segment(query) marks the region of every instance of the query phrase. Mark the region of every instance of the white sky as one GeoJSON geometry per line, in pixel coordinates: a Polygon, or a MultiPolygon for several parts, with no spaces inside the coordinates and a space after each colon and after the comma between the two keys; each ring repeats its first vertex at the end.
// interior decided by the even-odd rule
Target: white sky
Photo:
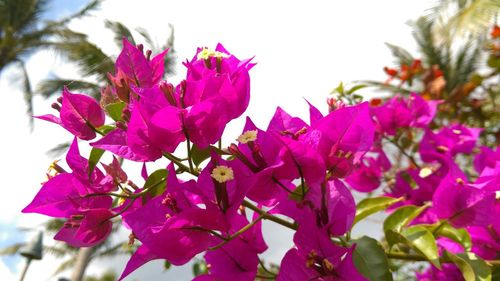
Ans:
{"type": "MultiPolygon", "coordinates": [[[[117,54],[118,49],[114,44],[111,33],[104,29],[103,18],[120,21],[129,27],[144,27],[161,43],[169,35],[168,22],[175,26],[175,48],[179,62],[192,57],[197,46],[213,47],[219,42],[240,59],[255,56],[256,67],[251,70],[252,88],[252,97],[247,114],[252,117],[258,126],[265,128],[276,107],[280,105],[291,114],[307,117],[307,107],[302,98],[306,98],[321,109],[326,109],[325,102],[328,93],[341,81],[346,82],[365,79],[379,80],[386,79],[381,67],[392,64],[390,53],[383,43],[390,42],[414,51],[415,47],[407,21],[418,17],[436,1],[418,1],[401,0],[361,1],[154,1],[150,0],[132,1],[107,0],[93,17],[72,22],[70,27],[89,34],[91,40],[98,43],[106,52],[117,54]]],[[[45,219],[41,215],[20,215],[20,210],[30,202],[44,179],[46,169],[52,160],[44,153],[57,144],[70,140],[71,136],[62,129],[52,124],[36,121],[35,131],[30,134],[21,92],[16,89],[14,70],[3,72],[0,81],[0,93],[4,100],[4,109],[0,111],[0,126],[3,137],[0,146],[2,186],[0,221],[0,244],[11,235],[19,235],[6,230],[8,225],[35,226],[45,219]]],[[[49,51],[35,53],[28,61],[28,70],[34,84],[51,73],[67,78],[78,77],[73,68],[49,51]]],[[[170,276],[171,280],[185,280],[190,273],[190,268],[171,271],[166,275],[161,275],[161,264],[153,263],[126,280],[143,279],[154,280],[170,276]]],[[[265,235],[271,247],[267,257],[277,263],[291,245],[290,233],[283,232],[277,227],[272,230],[275,236],[265,235]],[[278,241],[290,240],[287,244],[278,241]]],[[[34,262],[27,275],[26,281],[51,280],[49,276],[58,263],[48,256],[41,262],[34,262]]],[[[127,259],[122,258],[111,261],[101,261],[93,263],[89,271],[95,273],[112,266],[119,274],[127,259]]],[[[17,280],[22,263],[10,270],[0,261],[0,280],[17,280]]],[[[50,103],[55,100],[46,101],[35,98],[35,114],[51,113],[50,103]]],[[[242,120],[231,124],[226,140],[233,140],[242,129],[242,120]]],[[[181,77],[185,73],[183,68],[178,67],[177,72],[181,77]]],[[[180,77],[173,77],[171,81],[179,81],[180,77]]]]}

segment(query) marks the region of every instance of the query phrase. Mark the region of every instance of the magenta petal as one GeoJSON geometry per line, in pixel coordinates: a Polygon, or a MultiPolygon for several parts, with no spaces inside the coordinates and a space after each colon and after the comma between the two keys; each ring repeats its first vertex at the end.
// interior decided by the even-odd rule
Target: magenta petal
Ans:
{"type": "Polygon", "coordinates": [[[408,103],[414,119],[411,124],[412,126],[420,128],[425,128],[433,119],[437,111],[438,105],[444,101],[438,100],[434,100],[428,101],[424,100],[421,96],[415,93],[411,93],[408,103]]]}
{"type": "Polygon", "coordinates": [[[207,146],[216,142],[221,138],[225,127],[229,120],[225,113],[225,106],[227,105],[219,100],[209,100],[197,104],[192,107],[186,115],[184,123],[185,128],[191,141],[200,148],[206,148],[207,146]]]}
{"type": "Polygon", "coordinates": [[[306,197],[313,205],[318,218],[319,218],[317,223],[321,223],[322,227],[327,227],[331,235],[341,235],[351,228],[354,218],[356,210],[354,198],[345,185],[339,180],[336,179],[329,182],[324,186],[325,190],[324,194],[319,186],[312,186],[306,197]]]}
{"type": "Polygon", "coordinates": [[[217,250],[213,251],[208,251],[204,258],[210,266],[210,275],[217,277],[221,280],[230,280],[253,281],[256,275],[259,262],[257,253],[246,244],[239,239],[235,239],[217,250]]]}
{"type": "Polygon", "coordinates": [[[88,160],[81,156],[79,151],[77,138],[75,137],[67,153],[66,157],[66,161],[68,165],[73,171],[75,174],[83,178],[88,178],[88,160]]]}
{"type": "Polygon", "coordinates": [[[309,106],[310,121],[310,125],[313,126],[315,125],[317,121],[322,119],[324,117],[322,113],[320,112],[318,108],[317,108],[308,101],[306,100],[309,106]]]}
{"type": "Polygon", "coordinates": [[[78,228],[74,227],[64,227],[64,226],[54,235],[54,240],[61,241],[63,241],[74,247],[87,247],[86,243],[77,239],[75,239],[76,233],[78,232],[78,228]]]}
{"type": "Polygon", "coordinates": [[[45,114],[47,115],[36,116],[32,116],[35,118],[50,122],[61,125],[62,124],[60,118],[57,117],[51,114],[45,114]]]}
{"type": "Polygon", "coordinates": [[[304,121],[297,117],[293,117],[279,107],[275,110],[275,113],[270,122],[267,131],[272,131],[283,132],[285,131],[293,134],[302,129],[308,127],[304,121]]]}
{"type": "Polygon", "coordinates": [[[439,218],[448,220],[452,226],[459,228],[469,226],[486,226],[492,222],[494,218],[494,212],[490,211],[495,209],[495,193],[490,191],[481,190],[463,183],[457,183],[454,178],[449,176],[443,180],[433,195],[433,208],[439,218]]]}
{"type": "Polygon", "coordinates": [[[148,127],[150,119],[148,112],[142,107],[140,103],[135,103],[133,109],[130,120],[128,125],[127,136],[127,141],[130,148],[135,154],[136,156],[141,158],[145,161],[153,161],[161,157],[162,153],[160,149],[152,144],[148,134],[148,127]]]}
{"type": "Polygon", "coordinates": [[[356,169],[345,179],[349,186],[357,191],[364,192],[370,192],[374,190],[380,186],[381,180],[382,175],[379,167],[373,158],[368,158],[369,166],[368,166],[362,162],[357,169],[356,169]]]}
{"type": "Polygon", "coordinates": [[[326,175],[326,169],[323,158],[319,155],[317,151],[309,145],[300,141],[295,141],[288,138],[280,138],[284,147],[280,152],[280,158],[284,163],[288,163],[290,164],[276,170],[275,176],[279,178],[288,178],[295,174],[296,178],[300,178],[301,173],[308,184],[313,185],[318,184],[324,180],[326,175]]]}
{"type": "Polygon", "coordinates": [[[447,263],[442,265],[441,271],[433,266],[428,269],[422,273],[417,272],[416,277],[418,281],[462,281],[464,280],[463,276],[458,267],[455,264],[447,263]]]}
{"type": "Polygon", "coordinates": [[[184,133],[182,127],[182,110],[172,106],[167,106],[154,114],[151,119],[150,122],[148,134],[149,134],[151,141],[155,146],[160,148],[166,152],[174,152],[180,142],[184,141],[185,139],[184,133]]]}
{"type": "Polygon", "coordinates": [[[149,250],[145,245],[141,245],[132,255],[127,264],[118,281],[122,280],[127,276],[138,268],[152,260],[159,259],[159,257],[149,250]]]}
{"type": "Polygon", "coordinates": [[[307,262],[305,258],[300,255],[297,249],[290,249],[285,255],[281,262],[279,274],[278,275],[276,281],[298,281],[309,280],[314,279],[315,276],[319,276],[319,274],[309,267],[306,266],[307,262]]]}
{"type": "Polygon", "coordinates": [[[168,49],[158,54],[150,60],[150,65],[152,72],[152,84],[156,84],[157,83],[163,78],[165,62],[165,57],[168,51],[168,49]]]}
{"type": "Polygon", "coordinates": [[[148,61],[144,55],[137,47],[133,45],[125,38],[123,40],[123,48],[116,61],[116,69],[121,71],[135,84],[139,87],[150,87],[153,85],[152,80],[152,70],[150,65],[148,61]]]}
{"type": "Polygon", "coordinates": [[[128,145],[127,142],[127,132],[123,130],[119,129],[115,129],[107,134],[99,140],[89,144],[93,147],[109,151],[122,158],[134,161],[146,161],[148,160],[134,153],[128,145]]]}
{"type": "Polygon", "coordinates": [[[54,239],[67,242],[69,244],[75,247],[89,247],[97,245],[105,240],[111,232],[112,228],[112,223],[109,219],[113,214],[107,209],[92,209],[78,214],[84,218],[76,218],[76,216],[71,217],[59,232],[55,235],[54,239]]]}
{"type": "Polygon", "coordinates": [[[396,96],[391,99],[381,106],[372,108],[372,112],[381,128],[383,132],[389,135],[395,135],[398,128],[404,127],[408,127],[412,121],[413,118],[411,110],[405,99],[399,96],[396,96]]]}
{"type": "Polygon", "coordinates": [[[350,173],[353,164],[357,163],[366,152],[370,151],[374,138],[374,126],[369,113],[369,108],[367,103],[363,103],[355,106],[346,107],[335,110],[325,117],[317,122],[313,129],[307,135],[316,134],[316,130],[320,132],[320,135],[318,147],[320,154],[326,158],[327,167],[333,170],[336,177],[343,177],[350,173]]]}
{"type": "Polygon", "coordinates": [[[108,237],[112,230],[112,223],[110,219],[113,215],[111,211],[107,209],[92,209],[83,213],[85,217],[82,222],[75,236],[75,238],[87,244],[87,246],[93,246],[98,244],[104,241],[108,237]]]}
{"type": "Polygon", "coordinates": [[[95,100],[88,96],[80,94],[73,94],[66,89],[63,89],[63,97],[62,106],[60,111],[60,115],[62,126],[80,139],[87,140],[95,138],[96,134],[92,127],[97,128],[103,126],[105,121],[105,116],[103,111],[95,100]]]}
{"type": "Polygon", "coordinates": [[[44,184],[31,203],[21,211],[24,213],[38,213],[53,217],[68,217],[77,212],[79,206],[76,199],[80,197],[80,196],[77,190],[79,190],[72,185],[81,185],[80,182],[71,174],[65,173],[56,176],[44,184]]]}
{"type": "Polygon", "coordinates": [[[474,158],[473,163],[475,170],[479,173],[481,173],[485,167],[495,167],[496,160],[500,160],[500,151],[494,151],[490,148],[486,146],[482,146],[481,148],[480,146],[480,153],[476,154],[474,158]]]}

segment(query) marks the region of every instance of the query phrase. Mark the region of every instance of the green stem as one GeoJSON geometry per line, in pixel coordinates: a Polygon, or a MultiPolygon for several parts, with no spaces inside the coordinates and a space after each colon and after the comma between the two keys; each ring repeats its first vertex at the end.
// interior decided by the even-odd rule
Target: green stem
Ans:
{"type": "Polygon", "coordinates": [[[190,171],[194,171],[192,158],[191,147],[191,143],[189,139],[187,139],[186,144],[187,142],[187,146],[188,162],[190,171]]]}
{"type": "Polygon", "coordinates": [[[259,216],[259,217],[243,227],[236,232],[231,235],[225,239],[224,240],[224,241],[213,247],[209,248],[209,250],[215,250],[221,247],[232,240],[236,238],[248,230],[265,217],[263,215],[268,213],[264,213],[259,216]]]}
{"type": "Polygon", "coordinates": [[[196,171],[191,169],[189,167],[182,163],[180,159],[169,153],[164,153],[163,156],[169,160],[174,163],[180,168],[184,171],[185,171],[193,175],[194,176],[199,176],[199,172],[196,171]]]}
{"type": "Polygon", "coordinates": [[[147,192],[149,191],[149,189],[153,188],[159,185],[163,182],[166,181],[166,178],[161,178],[159,181],[148,187],[137,193],[128,195],[110,192],[104,193],[91,193],[84,196],[81,198],[85,198],[97,196],[111,196],[121,198],[131,199],[135,199],[141,196],[147,192]]]}
{"type": "Polygon", "coordinates": [[[421,168],[420,166],[412,155],[408,154],[404,148],[395,141],[387,137],[382,137],[387,140],[399,149],[403,155],[404,155],[410,160],[413,165],[419,169],[421,168]]]}
{"type": "MultiPolygon", "coordinates": [[[[428,260],[424,257],[419,255],[414,254],[396,253],[386,253],[387,257],[390,259],[395,259],[413,261],[426,261],[428,260]]],[[[493,266],[500,266],[500,260],[485,260],[486,263],[493,266]]],[[[440,258],[440,262],[443,263],[451,263],[453,262],[449,260],[444,258],[440,258]]]]}
{"type": "Polygon", "coordinates": [[[179,229],[194,230],[208,232],[217,237],[221,239],[222,240],[226,241],[228,238],[223,236],[215,231],[210,229],[206,229],[198,226],[195,226],[191,227],[183,227],[179,229]]]}
{"type": "Polygon", "coordinates": [[[263,216],[262,219],[269,220],[284,226],[293,230],[297,230],[298,226],[296,223],[293,223],[286,220],[269,214],[265,211],[253,205],[253,204],[246,200],[244,200],[242,204],[244,206],[263,216]]]}
{"type": "Polygon", "coordinates": [[[96,128],[87,120],[86,121],[86,125],[88,126],[95,132],[102,136],[106,135],[105,134],[96,128]]]}
{"type": "Polygon", "coordinates": [[[259,256],[258,260],[261,267],[264,271],[272,276],[276,277],[276,273],[275,273],[271,271],[266,267],[264,263],[260,258],[259,256]]]}

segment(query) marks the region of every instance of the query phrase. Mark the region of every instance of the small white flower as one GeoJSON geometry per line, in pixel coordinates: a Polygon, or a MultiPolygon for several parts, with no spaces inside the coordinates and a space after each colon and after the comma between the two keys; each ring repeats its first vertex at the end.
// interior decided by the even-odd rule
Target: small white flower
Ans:
{"type": "Polygon", "coordinates": [[[197,58],[199,60],[204,60],[208,59],[212,57],[221,58],[228,58],[229,56],[230,55],[217,51],[211,50],[207,48],[204,48],[198,53],[197,58]]]}
{"type": "Polygon", "coordinates": [[[251,131],[247,131],[240,135],[237,139],[237,141],[243,144],[245,144],[251,141],[255,141],[257,139],[257,135],[258,131],[256,130],[249,130],[251,131]]]}
{"type": "Polygon", "coordinates": [[[211,177],[215,179],[217,182],[222,183],[229,181],[234,179],[234,175],[233,170],[229,167],[222,165],[216,167],[212,170],[211,177]]]}

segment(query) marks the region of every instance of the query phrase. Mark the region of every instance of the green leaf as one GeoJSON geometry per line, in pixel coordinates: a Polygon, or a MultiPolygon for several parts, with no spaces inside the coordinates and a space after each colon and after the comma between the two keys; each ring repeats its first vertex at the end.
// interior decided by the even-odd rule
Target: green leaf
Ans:
{"type": "Polygon", "coordinates": [[[125,104],[123,101],[119,101],[121,102],[112,103],[105,106],[105,110],[106,112],[113,120],[118,121],[122,120],[122,113],[124,106],[125,108],[125,104]]]}
{"type": "Polygon", "coordinates": [[[443,256],[453,262],[461,271],[465,281],[492,281],[492,276],[491,269],[483,260],[472,253],[463,253],[455,255],[446,251],[445,250],[443,256]]]}
{"type": "Polygon", "coordinates": [[[497,266],[493,266],[492,272],[492,276],[491,280],[500,280],[500,266],[496,265],[497,266]]]}
{"type": "Polygon", "coordinates": [[[149,194],[153,197],[160,195],[165,191],[166,187],[166,183],[168,172],[166,169],[159,169],[149,175],[144,185],[144,189],[148,188],[148,194],[149,194]]]}
{"type": "Polygon", "coordinates": [[[361,201],[357,204],[356,209],[356,215],[353,224],[353,226],[358,222],[370,215],[379,211],[383,210],[396,203],[404,199],[403,197],[399,198],[395,198],[382,196],[380,197],[368,198],[361,201]]]}
{"type": "Polygon", "coordinates": [[[442,268],[440,266],[438,250],[435,239],[432,233],[425,227],[420,225],[415,225],[417,226],[412,226],[405,229],[400,233],[396,232],[392,230],[387,230],[386,234],[386,238],[389,244],[392,245],[397,243],[401,243],[409,246],[418,253],[423,256],[438,268],[442,268]]]}
{"type": "Polygon", "coordinates": [[[392,281],[392,275],[390,271],[387,257],[384,250],[378,241],[372,238],[365,236],[353,241],[353,242],[357,244],[353,252],[353,261],[357,269],[363,276],[372,281],[392,281]]]}
{"type": "Polygon", "coordinates": [[[109,125],[104,125],[98,128],[97,129],[101,132],[106,135],[106,134],[115,129],[115,126],[109,125]]]}
{"type": "Polygon", "coordinates": [[[101,158],[105,151],[101,149],[96,148],[92,148],[90,154],[88,161],[89,161],[89,165],[88,176],[90,177],[93,171],[101,158]]]}
{"type": "Polygon", "coordinates": [[[194,143],[191,149],[191,158],[194,164],[198,167],[202,162],[210,157],[211,148],[210,146],[204,149],[201,149],[197,147],[194,143]]]}
{"type": "Polygon", "coordinates": [[[410,205],[404,206],[399,208],[386,218],[384,222],[383,227],[384,233],[388,230],[392,230],[397,232],[401,232],[402,228],[412,221],[416,217],[424,211],[428,206],[425,205],[420,207],[410,205]]]}
{"type": "Polygon", "coordinates": [[[344,95],[344,87],[342,82],[340,82],[338,86],[331,92],[331,94],[335,93],[339,93],[341,96],[344,95]]]}
{"type": "Polygon", "coordinates": [[[353,93],[361,89],[368,87],[368,85],[361,85],[363,84],[354,86],[347,91],[347,93],[348,95],[353,93]]]}
{"type": "Polygon", "coordinates": [[[466,251],[470,251],[472,244],[470,235],[467,230],[463,229],[458,229],[453,227],[444,221],[442,224],[438,223],[432,226],[430,230],[434,233],[435,237],[446,237],[451,239],[460,244],[464,247],[466,251]]]}

